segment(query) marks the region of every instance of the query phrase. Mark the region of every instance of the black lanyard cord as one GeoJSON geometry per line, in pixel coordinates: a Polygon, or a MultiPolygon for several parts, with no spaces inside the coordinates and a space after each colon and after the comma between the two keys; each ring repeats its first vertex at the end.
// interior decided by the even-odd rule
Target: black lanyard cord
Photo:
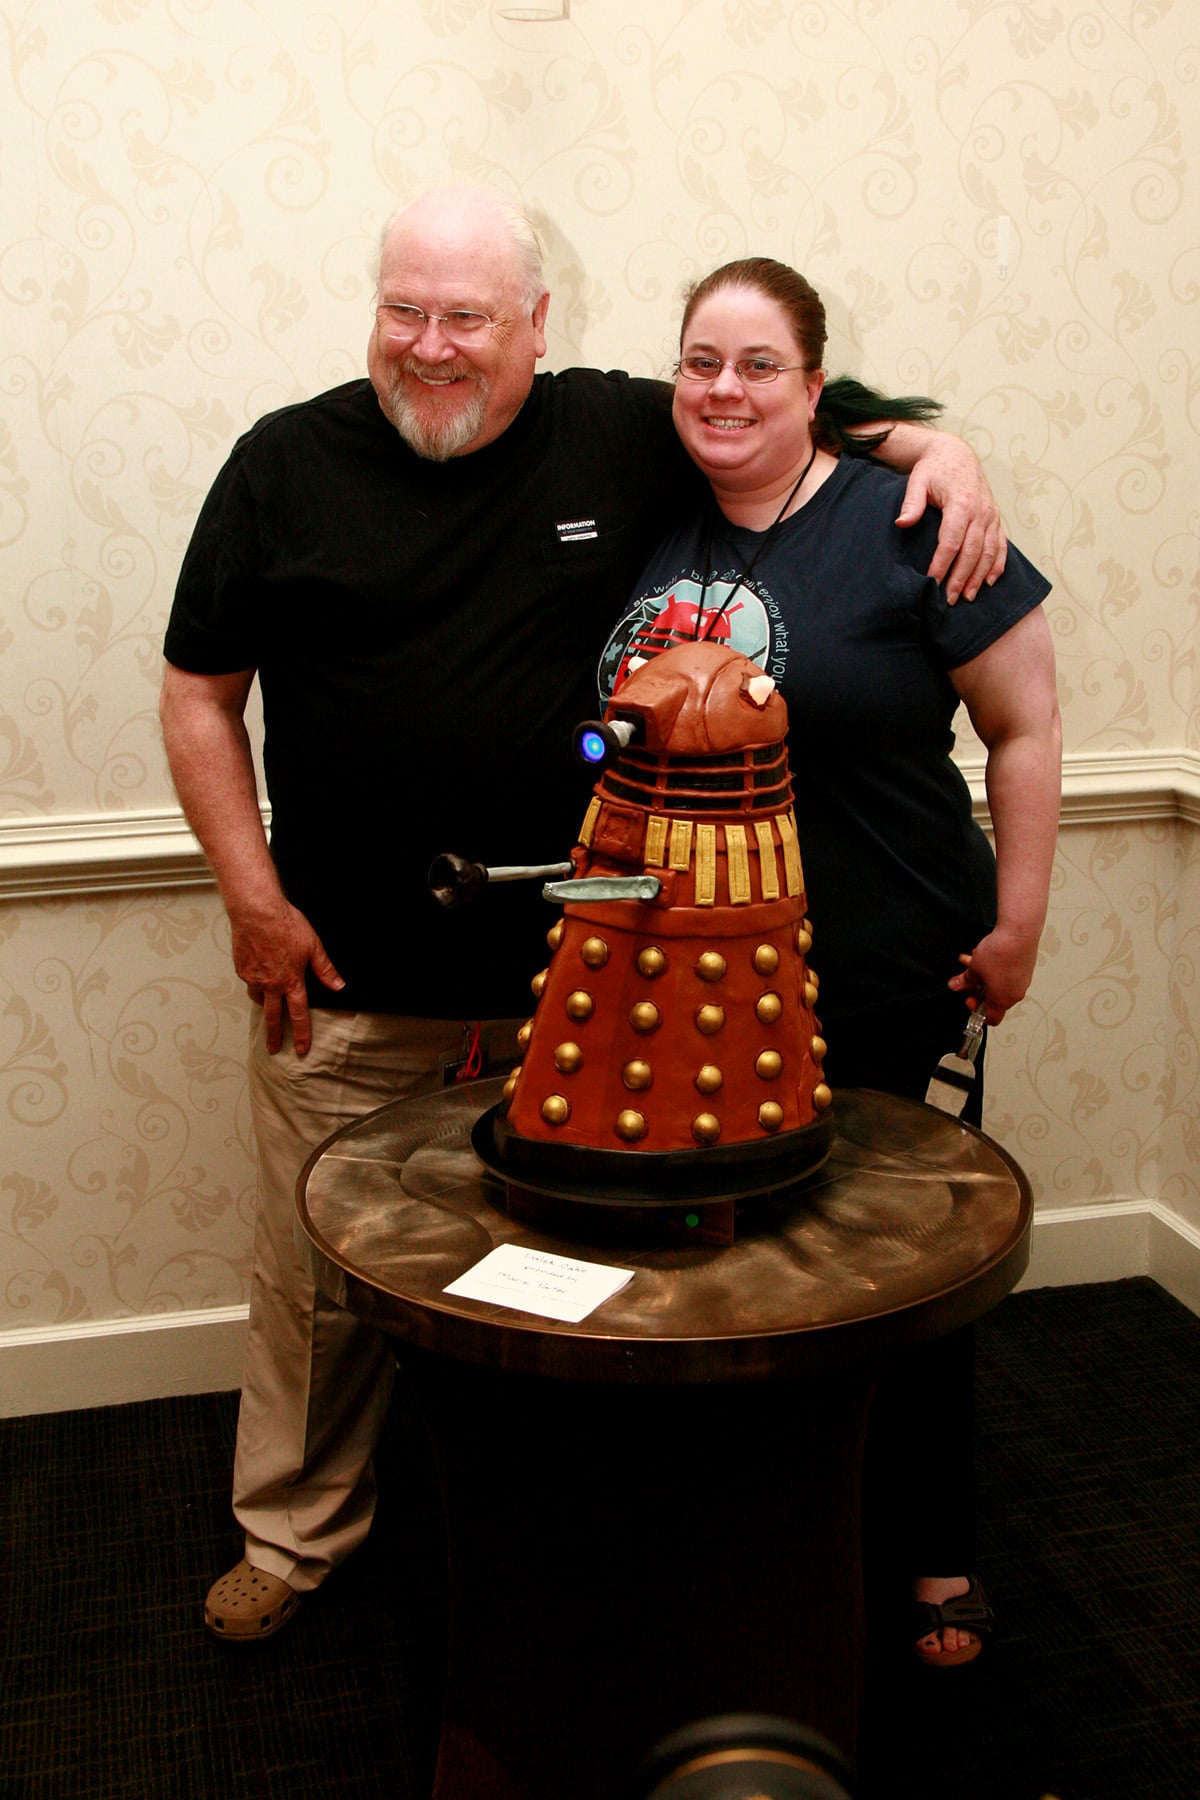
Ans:
{"type": "MultiPolygon", "coordinates": [[[[818,448],[814,444],[808,460],[776,517],[758,544],[750,561],[741,571],[721,605],[714,613],[702,636],[706,639],[711,636],[712,628],[725,614],[738,590],[747,583],[758,561],[776,535],[778,529],[814,464],[818,448]]],[[[706,597],[712,578],[712,514],[709,510],[706,514],[705,547],[705,573],[693,636],[695,641],[700,639],[706,597]]]]}

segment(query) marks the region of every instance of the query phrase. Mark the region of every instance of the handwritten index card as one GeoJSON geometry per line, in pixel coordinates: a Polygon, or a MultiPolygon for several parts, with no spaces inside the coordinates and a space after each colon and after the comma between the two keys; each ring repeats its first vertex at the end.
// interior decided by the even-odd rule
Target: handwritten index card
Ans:
{"type": "Polygon", "coordinates": [[[631,1280],[634,1270],[584,1262],[552,1253],[507,1243],[499,1246],[443,1290],[449,1294],[490,1302],[563,1322],[578,1323],[631,1280]]]}

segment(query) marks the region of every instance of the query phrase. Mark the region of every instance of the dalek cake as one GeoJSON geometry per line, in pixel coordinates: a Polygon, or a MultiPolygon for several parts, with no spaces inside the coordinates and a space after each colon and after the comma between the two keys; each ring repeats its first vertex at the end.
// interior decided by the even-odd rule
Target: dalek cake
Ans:
{"type": "Polygon", "coordinates": [[[571,858],[542,892],[564,908],[548,933],[549,961],[531,981],[537,1007],[519,1035],[524,1060],[506,1083],[502,1101],[478,1121],[472,1141],[483,1161],[506,1181],[511,1209],[530,1216],[538,1196],[597,1206],[661,1208],[730,1204],[795,1185],[826,1158],[832,1133],[831,1093],[823,1078],[817,978],[807,963],[811,942],[786,749],[787,711],[770,675],[727,645],[701,640],[676,646],[633,669],[611,700],[602,721],[578,728],[576,748],[601,770],[571,858]]]}

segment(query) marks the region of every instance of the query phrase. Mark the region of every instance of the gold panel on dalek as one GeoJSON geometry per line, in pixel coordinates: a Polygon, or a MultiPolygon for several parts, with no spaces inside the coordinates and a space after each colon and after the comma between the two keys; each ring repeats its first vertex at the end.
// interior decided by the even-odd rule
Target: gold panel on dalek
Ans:
{"type": "Polygon", "coordinates": [[[770,675],[721,642],[700,640],[676,645],[633,669],[598,720],[576,728],[576,752],[601,771],[569,861],[535,869],[487,869],[450,854],[434,861],[429,884],[442,905],[458,906],[491,880],[550,875],[541,892],[563,910],[548,933],[549,963],[532,977],[536,1009],[518,1036],[524,1059],[506,1083],[501,1101],[477,1120],[471,1142],[484,1165],[502,1180],[511,1216],[574,1235],[629,1235],[631,1227],[657,1241],[733,1242],[739,1218],[792,1200],[830,1153],[833,1094],[823,1078],[817,977],[807,962],[812,942],[786,746],[787,708],[770,675]]]}

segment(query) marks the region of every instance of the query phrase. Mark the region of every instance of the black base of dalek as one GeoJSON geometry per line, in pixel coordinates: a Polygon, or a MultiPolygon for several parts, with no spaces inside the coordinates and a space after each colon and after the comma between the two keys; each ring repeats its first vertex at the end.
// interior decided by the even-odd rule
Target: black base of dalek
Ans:
{"type": "Polygon", "coordinates": [[[739,1224],[761,1219],[774,1206],[797,1199],[829,1156],[834,1130],[832,1112],[804,1128],[769,1141],[660,1153],[613,1151],[524,1139],[507,1127],[503,1105],[483,1113],[472,1128],[471,1145],[486,1168],[503,1182],[505,1208],[512,1218],[563,1237],[595,1241],[641,1241],[663,1245],[684,1242],[728,1246],[735,1241],[739,1224]]]}

